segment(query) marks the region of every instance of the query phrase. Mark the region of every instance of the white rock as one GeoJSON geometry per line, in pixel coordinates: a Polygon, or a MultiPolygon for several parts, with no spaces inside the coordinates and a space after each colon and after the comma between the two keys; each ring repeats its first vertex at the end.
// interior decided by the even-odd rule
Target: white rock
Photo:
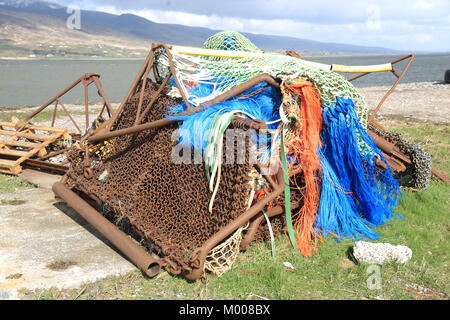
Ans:
{"type": "Polygon", "coordinates": [[[353,250],[353,255],[357,261],[361,263],[378,264],[383,264],[387,262],[394,261],[401,263],[405,263],[412,258],[412,250],[406,246],[400,245],[392,245],[388,243],[373,243],[362,241],[356,241],[353,250]]]}

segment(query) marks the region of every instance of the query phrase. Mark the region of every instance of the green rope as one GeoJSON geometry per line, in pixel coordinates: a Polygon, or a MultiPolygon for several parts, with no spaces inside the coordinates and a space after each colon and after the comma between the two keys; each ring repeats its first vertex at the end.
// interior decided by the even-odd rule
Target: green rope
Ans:
{"type": "Polygon", "coordinates": [[[107,212],[109,209],[106,203],[105,202],[102,206],[102,210],[100,214],[103,216],[104,216],[106,210],[107,212]]]}
{"type": "Polygon", "coordinates": [[[284,193],[285,197],[285,204],[286,220],[288,232],[289,237],[292,244],[295,248],[296,243],[295,234],[292,223],[291,210],[290,186],[288,173],[286,156],[285,152],[284,139],[284,126],[283,128],[281,138],[281,157],[283,176],[285,185],[285,189],[284,193]]]}

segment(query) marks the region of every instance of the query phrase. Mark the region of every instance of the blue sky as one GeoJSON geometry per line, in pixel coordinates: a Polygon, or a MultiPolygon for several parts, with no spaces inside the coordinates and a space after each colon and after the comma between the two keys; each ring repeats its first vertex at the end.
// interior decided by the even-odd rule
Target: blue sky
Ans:
{"type": "Polygon", "coordinates": [[[82,9],[97,10],[115,14],[132,13],[160,23],[172,23],[223,30],[290,36],[326,42],[335,42],[371,46],[379,46],[402,50],[436,52],[450,52],[450,0],[383,0],[375,1],[341,0],[337,1],[313,0],[230,0],[222,1],[200,0],[196,1],[182,0],[127,0],[83,0],[79,1],[67,0],[49,0],[64,5],[75,5],[82,9]]]}

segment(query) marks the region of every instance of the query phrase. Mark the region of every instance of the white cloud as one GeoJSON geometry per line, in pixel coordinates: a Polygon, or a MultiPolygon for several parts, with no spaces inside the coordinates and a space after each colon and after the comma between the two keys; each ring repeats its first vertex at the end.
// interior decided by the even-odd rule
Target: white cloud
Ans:
{"type": "Polygon", "coordinates": [[[433,35],[428,33],[420,33],[422,34],[418,34],[417,37],[420,42],[426,43],[430,42],[433,38],[433,35]]]}
{"type": "Polygon", "coordinates": [[[414,9],[425,10],[429,9],[429,8],[433,7],[433,4],[425,0],[417,0],[413,6],[414,9]]]}

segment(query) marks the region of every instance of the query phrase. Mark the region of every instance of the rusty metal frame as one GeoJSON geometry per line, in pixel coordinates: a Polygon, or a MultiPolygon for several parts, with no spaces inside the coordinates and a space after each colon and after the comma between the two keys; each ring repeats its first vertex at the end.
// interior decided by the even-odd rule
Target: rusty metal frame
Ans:
{"type": "Polygon", "coordinates": [[[190,260],[190,263],[193,268],[192,270],[184,270],[183,275],[189,280],[197,280],[203,273],[204,265],[207,256],[211,249],[212,249],[218,244],[225,239],[239,228],[244,225],[264,209],[267,204],[271,202],[284,193],[284,183],[282,171],[280,167],[277,173],[278,183],[273,191],[264,198],[258,201],[242,214],[207,240],[202,246],[194,251],[190,260]]]}
{"type": "MultiPolygon", "coordinates": [[[[395,89],[406,73],[410,66],[414,58],[414,54],[409,54],[405,56],[390,62],[392,66],[392,73],[397,79],[389,90],[385,94],[381,99],[377,106],[374,110],[369,116],[368,121],[371,122],[375,122],[374,118],[377,113],[380,109],[382,105],[389,96],[395,89]],[[394,65],[406,59],[410,59],[409,60],[401,73],[399,75],[396,71],[394,65]]],[[[366,73],[361,73],[353,77],[348,79],[348,81],[352,81],[369,74],[373,72],[364,72],[366,73]]]]}
{"type": "Polygon", "coordinates": [[[154,258],[144,249],[137,243],[133,241],[130,237],[121,231],[112,223],[104,217],[89,204],[76,194],[65,186],[60,182],[56,182],[52,188],[55,194],[61,198],[80,215],[85,219],[109,241],[122,252],[146,274],[150,277],[154,277],[159,273],[161,266],[161,262],[154,258]]]}
{"type": "Polygon", "coordinates": [[[17,122],[16,127],[17,132],[21,130],[38,114],[54,103],[54,110],[52,116],[52,120],[51,127],[54,127],[58,105],[61,107],[70,119],[80,134],[82,134],[82,130],[69,111],[62,102],[61,98],[80,83],[84,86],[85,118],[85,129],[89,128],[89,113],[88,88],[90,84],[94,83],[97,88],[98,94],[103,99],[104,103],[99,115],[103,115],[105,108],[110,116],[114,115],[114,111],[107,96],[106,95],[99,79],[100,75],[97,73],[86,73],[76,80],[70,85],[40,107],[29,115],[24,119],[17,122]]]}
{"type": "MultiPolygon", "coordinates": [[[[393,65],[391,72],[397,79],[391,87],[381,99],[375,109],[368,117],[368,122],[377,128],[383,131],[388,131],[385,127],[375,120],[375,116],[378,112],[385,101],[395,89],[406,73],[415,57],[414,54],[410,54],[389,62],[393,65]],[[400,74],[396,71],[394,65],[407,59],[409,59],[403,70],[400,74]]],[[[376,144],[382,151],[382,153],[392,170],[396,172],[402,172],[406,170],[405,162],[408,166],[412,164],[412,160],[393,144],[378,136],[369,130],[368,132],[374,140],[376,144]]],[[[445,183],[450,183],[450,178],[448,177],[433,166],[432,165],[431,172],[432,174],[445,183]]],[[[353,81],[372,72],[365,72],[348,79],[348,81],[353,81]]],[[[377,164],[386,170],[385,164],[381,161],[377,161],[377,164]]]]}
{"type": "MultiPolygon", "coordinates": [[[[100,75],[97,73],[86,73],[80,77],[67,87],[30,114],[26,118],[22,119],[15,123],[14,127],[17,132],[21,132],[30,128],[31,122],[34,117],[54,103],[54,107],[52,115],[50,128],[55,128],[55,123],[58,107],[61,107],[79,132],[79,134],[75,133],[70,133],[71,137],[79,140],[83,134],[82,130],[66,106],[62,103],[61,98],[79,84],[81,83],[84,88],[85,125],[85,129],[88,129],[90,125],[89,120],[89,87],[92,83],[96,86],[98,94],[103,100],[103,106],[97,117],[102,116],[105,110],[107,111],[109,118],[115,114],[109,100],[104,91],[101,83],[99,79],[100,75]]],[[[69,168],[63,164],[56,164],[45,161],[49,158],[62,153],[68,150],[68,148],[45,155],[41,156],[37,159],[26,159],[23,163],[28,166],[64,174],[69,168]]]]}

